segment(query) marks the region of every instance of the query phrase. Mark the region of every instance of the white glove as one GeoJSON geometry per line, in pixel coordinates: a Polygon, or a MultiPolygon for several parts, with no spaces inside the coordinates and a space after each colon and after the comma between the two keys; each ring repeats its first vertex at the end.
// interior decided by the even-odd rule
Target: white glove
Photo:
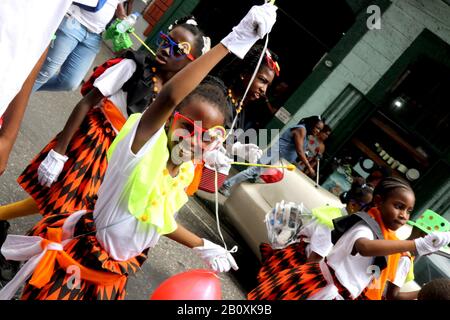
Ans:
{"type": "Polygon", "coordinates": [[[250,163],[255,163],[260,159],[263,154],[263,151],[255,144],[243,144],[239,142],[236,142],[232,147],[231,151],[232,155],[236,155],[240,158],[244,159],[250,163]]]}
{"type": "Polygon", "coordinates": [[[227,49],[241,59],[243,59],[246,54],[255,43],[258,40],[263,38],[266,34],[270,32],[276,20],[276,13],[277,7],[269,3],[258,6],[253,6],[244,18],[242,19],[238,25],[234,27],[232,32],[227,35],[221,42],[227,49]]]}
{"type": "Polygon", "coordinates": [[[212,170],[216,170],[220,173],[225,174],[223,175],[228,175],[230,170],[233,159],[228,158],[226,155],[226,150],[221,145],[219,148],[209,151],[205,151],[203,154],[203,158],[206,167],[212,170]]]}
{"type": "Polygon", "coordinates": [[[432,233],[420,238],[415,239],[416,250],[419,256],[424,255],[430,254],[437,251],[444,246],[448,245],[450,242],[450,232],[435,232],[437,233],[432,233]]]}
{"type": "Polygon", "coordinates": [[[204,245],[201,247],[194,247],[193,250],[215,271],[224,272],[228,272],[232,268],[238,271],[238,267],[231,253],[224,248],[216,244],[209,241],[210,240],[203,239],[204,245]]]}
{"type": "Polygon", "coordinates": [[[56,152],[52,149],[41,163],[38,169],[38,182],[43,186],[50,187],[53,182],[55,182],[62,171],[65,163],[68,159],[68,157],[60,154],[56,152]]]}

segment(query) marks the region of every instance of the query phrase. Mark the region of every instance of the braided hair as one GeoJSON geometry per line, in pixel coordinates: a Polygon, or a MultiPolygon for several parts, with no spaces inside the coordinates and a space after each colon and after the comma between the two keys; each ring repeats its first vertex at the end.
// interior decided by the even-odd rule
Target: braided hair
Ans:
{"type": "MultiPolygon", "coordinates": [[[[373,191],[373,189],[364,182],[366,181],[362,178],[353,178],[353,180],[352,185],[350,190],[342,193],[339,197],[342,203],[347,204],[351,201],[353,200],[362,203],[366,201],[368,197],[372,197],[373,191]]],[[[361,209],[362,210],[366,209],[364,205],[361,209]]]]}
{"type": "Polygon", "coordinates": [[[412,192],[414,195],[414,192],[412,188],[409,183],[405,180],[397,177],[388,177],[381,180],[374,189],[373,196],[374,197],[378,195],[379,196],[383,199],[387,199],[395,190],[399,189],[403,189],[412,192]]]}
{"type": "Polygon", "coordinates": [[[187,30],[193,34],[195,39],[195,49],[192,53],[196,59],[197,58],[208,51],[209,51],[211,45],[210,38],[205,36],[204,32],[198,27],[198,24],[193,15],[189,15],[174,21],[174,23],[169,26],[168,29],[169,32],[177,27],[181,27],[187,30]]]}
{"type": "Polygon", "coordinates": [[[193,99],[200,99],[203,101],[207,101],[218,109],[226,120],[229,112],[226,95],[227,90],[223,82],[219,78],[212,76],[208,75],[180,104],[176,109],[182,109],[184,105],[185,105],[193,99]]]}

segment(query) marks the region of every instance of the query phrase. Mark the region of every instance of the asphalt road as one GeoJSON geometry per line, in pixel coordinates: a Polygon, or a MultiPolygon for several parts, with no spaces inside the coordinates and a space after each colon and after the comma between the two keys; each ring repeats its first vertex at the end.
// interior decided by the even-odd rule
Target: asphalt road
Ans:
{"type": "MultiPolygon", "coordinates": [[[[71,111],[81,97],[79,91],[74,92],[38,92],[32,95],[21,128],[19,135],[10,158],[6,173],[0,177],[0,205],[20,200],[28,195],[16,184],[16,179],[29,162],[63,127],[71,111]]],[[[127,299],[148,299],[154,290],[161,282],[175,274],[192,269],[207,268],[202,260],[191,250],[168,239],[163,237],[156,247],[150,250],[149,257],[142,270],[135,275],[130,277],[127,299]]],[[[245,299],[246,292],[252,285],[248,279],[254,279],[254,260],[245,258],[248,257],[245,250],[240,250],[237,255],[238,264],[242,267],[239,272],[220,274],[222,289],[222,296],[224,300],[238,300],[245,299]],[[248,274],[246,270],[250,270],[248,274]]],[[[202,237],[207,237],[216,243],[220,243],[214,218],[202,204],[194,198],[180,211],[178,218],[181,223],[202,237]]],[[[37,222],[40,216],[36,215],[11,221],[11,234],[23,234],[37,222]]],[[[104,45],[94,64],[99,65],[112,55],[104,45]]],[[[229,232],[224,231],[224,235],[229,247],[236,243],[233,231],[229,232]]]]}

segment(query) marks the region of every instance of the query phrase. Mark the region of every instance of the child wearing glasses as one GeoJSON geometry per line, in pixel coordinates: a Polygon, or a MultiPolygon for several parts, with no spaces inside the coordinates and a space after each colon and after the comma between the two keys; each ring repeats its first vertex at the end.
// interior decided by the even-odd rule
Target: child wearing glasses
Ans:
{"type": "Polygon", "coordinates": [[[187,201],[185,190],[193,178],[193,158],[198,155],[195,150],[207,148],[216,134],[222,132],[226,111],[225,96],[222,89],[210,84],[198,85],[211,69],[230,52],[242,58],[254,43],[270,31],[276,19],[276,7],[270,4],[254,6],[238,25],[219,44],[187,66],[166,83],[157,97],[143,113],[130,116],[108,151],[108,165],[94,210],[85,210],[69,213],[44,213],[43,218],[32,230],[29,237],[9,235],[1,251],[8,260],[29,260],[16,276],[0,293],[0,298],[8,300],[26,279],[22,299],[124,299],[128,275],[134,273],[145,260],[148,249],[156,245],[160,237],[164,235],[194,250],[216,271],[223,272],[238,268],[231,254],[224,248],[199,237],[176,223],[174,215],[187,201]],[[75,286],[68,273],[69,267],[78,270],[79,280],[75,286]],[[167,133],[164,128],[167,121],[171,124],[167,133]]]}
{"type": "Polygon", "coordinates": [[[0,208],[0,220],[13,216],[37,213],[62,213],[85,209],[93,209],[99,188],[104,176],[107,166],[106,152],[130,114],[143,110],[157,95],[161,87],[178,72],[209,49],[209,42],[190,16],[173,25],[168,35],[163,37],[181,45],[185,50],[183,54],[162,42],[156,53],[156,57],[154,61],[147,55],[143,64],[144,70],[137,70],[139,67],[133,59],[123,59],[118,63],[110,67],[90,83],[90,89],[75,107],[64,128],[31,162],[17,180],[30,197],[18,202],[0,208]],[[135,76],[142,77],[142,81],[135,81],[135,76]]]}

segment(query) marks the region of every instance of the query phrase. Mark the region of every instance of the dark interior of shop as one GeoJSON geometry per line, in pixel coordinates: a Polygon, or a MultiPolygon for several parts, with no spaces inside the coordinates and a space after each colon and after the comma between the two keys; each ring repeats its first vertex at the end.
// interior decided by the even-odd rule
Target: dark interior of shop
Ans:
{"type": "Polygon", "coordinates": [[[386,95],[383,105],[374,112],[372,116],[365,122],[360,127],[336,156],[336,163],[340,164],[333,167],[334,173],[324,172],[325,177],[330,173],[337,176],[342,174],[355,176],[360,175],[365,177],[377,168],[385,168],[384,172],[407,179],[413,186],[419,186],[422,178],[437,164],[446,169],[442,174],[447,177],[450,173],[448,164],[444,166],[449,147],[448,140],[448,132],[450,124],[450,110],[447,105],[450,98],[450,69],[440,63],[424,56],[419,56],[398,78],[386,95]],[[375,164],[364,169],[363,161],[369,159],[375,164]]]}

